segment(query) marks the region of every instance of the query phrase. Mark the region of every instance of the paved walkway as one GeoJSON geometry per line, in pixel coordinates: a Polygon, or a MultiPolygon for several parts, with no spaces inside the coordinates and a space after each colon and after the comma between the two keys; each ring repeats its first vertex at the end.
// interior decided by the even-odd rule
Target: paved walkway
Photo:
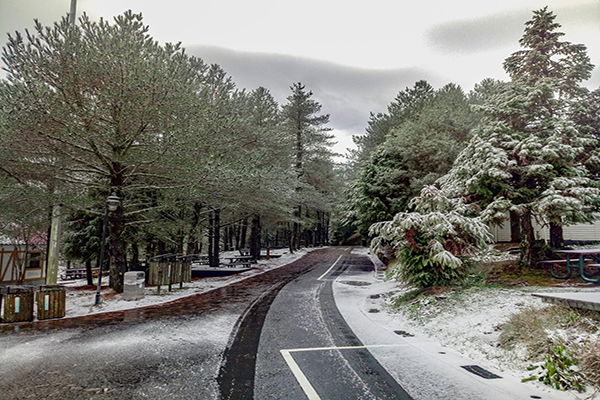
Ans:
{"type": "MultiPolygon", "coordinates": [[[[421,399],[452,398],[476,398],[499,399],[524,398],[563,399],[571,398],[569,394],[540,389],[528,384],[521,384],[518,378],[496,371],[489,371],[502,376],[502,379],[485,379],[465,370],[463,366],[474,364],[455,353],[424,337],[399,336],[399,327],[385,326],[366,310],[374,296],[393,288],[386,287],[394,283],[382,282],[381,267],[377,273],[353,270],[339,276],[334,285],[334,294],[339,310],[352,329],[378,361],[404,386],[419,394],[421,399]],[[347,284],[354,280],[361,282],[369,282],[369,286],[347,284]],[[474,397],[466,396],[465,387],[474,397]],[[486,397],[476,397],[483,392],[486,397]],[[398,357],[398,351],[404,352],[398,357]]],[[[48,329],[78,327],[100,324],[107,324],[189,314],[191,308],[196,312],[203,312],[221,305],[233,297],[240,298],[251,295],[253,284],[267,280],[269,272],[208,292],[190,296],[167,303],[135,309],[61,319],[10,324],[0,324],[0,333],[30,329],[48,329]]],[[[600,293],[576,293],[535,294],[544,299],[574,301],[584,304],[600,305],[600,293]]]]}
{"type": "Polygon", "coordinates": [[[574,398],[572,394],[540,387],[535,382],[521,383],[522,376],[513,375],[507,371],[498,371],[484,364],[478,364],[465,358],[456,352],[402,325],[385,317],[384,313],[373,313],[371,309],[375,307],[381,294],[395,290],[394,282],[383,282],[378,274],[350,269],[339,276],[333,286],[337,306],[346,321],[356,335],[378,361],[415,399],[424,400],[451,399],[480,399],[493,400],[524,399],[565,400],[574,398]],[[496,377],[488,379],[477,374],[493,373],[496,377]]]}
{"type": "Polygon", "coordinates": [[[600,311],[600,291],[596,292],[585,292],[587,293],[579,292],[553,293],[534,293],[533,296],[540,297],[544,302],[551,303],[574,308],[588,309],[591,310],[600,311]]]}
{"type": "Polygon", "coordinates": [[[149,319],[162,318],[197,313],[202,313],[219,308],[225,303],[242,301],[251,302],[260,294],[261,287],[270,285],[281,280],[286,276],[294,276],[305,270],[314,260],[319,252],[318,250],[309,253],[302,258],[286,265],[219,288],[163,303],[132,309],[93,314],[89,315],[47,320],[36,320],[32,322],[8,323],[0,323],[0,332],[18,332],[22,330],[43,330],[82,327],[127,322],[135,322],[149,319]]]}

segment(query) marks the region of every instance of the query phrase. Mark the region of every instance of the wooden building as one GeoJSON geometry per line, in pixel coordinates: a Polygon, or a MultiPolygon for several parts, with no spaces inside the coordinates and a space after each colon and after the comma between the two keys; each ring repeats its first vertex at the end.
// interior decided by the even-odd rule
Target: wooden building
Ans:
{"type": "MultiPolygon", "coordinates": [[[[587,243],[600,242],[600,221],[596,221],[592,223],[581,223],[563,227],[563,237],[566,243],[587,243]]],[[[507,215],[507,219],[503,224],[490,227],[494,242],[511,242],[511,229],[509,220],[507,215]]],[[[536,239],[543,239],[549,242],[549,229],[547,226],[543,226],[534,222],[534,228],[536,239]]]]}
{"type": "Polygon", "coordinates": [[[38,245],[30,246],[7,244],[0,242],[0,285],[14,284],[18,284],[22,276],[22,283],[28,285],[36,285],[45,283],[46,274],[45,261],[46,257],[45,255],[46,247],[38,245]]]}

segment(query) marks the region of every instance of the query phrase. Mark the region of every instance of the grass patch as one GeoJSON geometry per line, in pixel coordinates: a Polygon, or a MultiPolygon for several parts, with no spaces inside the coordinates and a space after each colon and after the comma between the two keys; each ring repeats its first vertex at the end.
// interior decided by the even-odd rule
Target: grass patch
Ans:
{"type": "Polygon", "coordinates": [[[582,279],[579,275],[578,271],[574,271],[569,279],[559,279],[552,277],[549,265],[533,268],[527,268],[514,264],[512,265],[505,265],[491,271],[487,280],[489,284],[508,286],[541,286],[545,287],[568,283],[573,286],[590,286],[590,284],[582,279]]]}
{"type": "MultiPolygon", "coordinates": [[[[554,305],[542,309],[534,308],[529,308],[512,315],[506,323],[501,326],[502,331],[499,338],[499,346],[511,350],[522,344],[527,349],[529,361],[548,367],[557,363],[559,359],[558,355],[568,354],[575,364],[579,364],[581,375],[586,382],[596,387],[600,387],[600,345],[597,340],[590,342],[589,335],[597,335],[600,331],[600,313],[594,311],[568,308],[554,305]],[[562,336],[558,337],[548,334],[552,332],[562,332],[562,336]],[[558,347],[563,350],[557,353],[558,347]]],[[[548,382],[553,381],[552,385],[556,387],[556,381],[548,378],[548,382]]]]}
{"type": "Polygon", "coordinates": [[[586,348],[581,348],[579,352],[580,366],[581,370],[584,371],[587,380],[599,390],[600,390],[600,341],[598,341],[594,344],[592,344],[586,348]]]}
{"type": "Polygon", "coordinates": [[[414,289],[403,294],[391,298],[388,303],[391,311],[404,313],[410,319],[423,322],[443,312],[449,307],[451,308],[469,301],[469,296],[493,288],[485,283],[480,286],[440,286],[424,289],[414,289]]]}
{"type": "Polygon", "coordinates": [[[396,309],[404,305],[412,302],[425,292],[425,289],[414,289],[396,297],[392,301],[392,309],[396,309]]]}

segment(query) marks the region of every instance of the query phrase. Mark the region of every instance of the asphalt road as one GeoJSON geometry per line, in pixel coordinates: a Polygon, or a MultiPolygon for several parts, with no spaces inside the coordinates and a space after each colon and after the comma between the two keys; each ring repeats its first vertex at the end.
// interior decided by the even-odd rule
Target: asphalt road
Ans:
{"type": "Polygon", "coordinates": [[[60,329],[38,330],[32,329],[0,334],[0,399],[6,399],[245,399],[406,399],[410,398],[362,345],[345,322],[334,303],[331,281],[344,270],[373,268],[367,258],[360,259],[345,248],[330,248],[316,251],[289,265],[207,294],[197,295],[173,306],[106,318],[95,318],[60,329]]]}
{"type": "Polygon", "coordinates": [[[123,323],[79,329],[56,330],[48,332],[31,332],[0,337],[0,399],[83,399],[100,398],[127,399],[216,399],[218,390],[214,379],[229,335],[238,315],[234,312],[219,310],[203,315],[180,316],[130,324],[123,323]]]}
{"type": "MultiPolygon", "coordinates": [[[[368,258],[352,254],[349,249],[337,248],[324,253],[322,260],[315,268],[292,281],[282,288],[268,310],[262,330],[258,349],[254,390],[255,399],[359,399],[407,399],[411,398],[363,346],[343,319],[335,304],[332,289],[332,282],[341,272],[354,269],[372,271],[373,267],[368,258]]],[[[250,312],[249,318],[254,318],[250,312]]]]}

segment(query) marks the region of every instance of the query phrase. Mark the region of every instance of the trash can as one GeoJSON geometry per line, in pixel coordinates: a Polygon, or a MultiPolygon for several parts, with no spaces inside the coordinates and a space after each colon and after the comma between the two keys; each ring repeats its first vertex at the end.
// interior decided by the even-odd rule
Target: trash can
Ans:
{"type": "Polygon", "coordinates": [[[125,300],[135,300],[140,299],[144,297],[145,277],[145,273],[142,271],[132,271],[124,273],[124,277],[123,296],[125,300]]]}
{"type": "Polygon", "coordinates": [[[55,318],[61,318],[65,316],[65,309],[66,295],[65,288],[59,285],[45,285],[39,287],[39,291],[36,293],[37,311],[37,319],[39,320],[55,318]]]}
{"type": "Polygon", "coordinates": [[[33,287],[27,286],[7,286],[4,290],[1,296],[0,303],[2,303],[2,308],[3,314],[1,317],[1,321],[6,323],[30,321],[33,321],[33,308],[34,298],[33,287]]]}

